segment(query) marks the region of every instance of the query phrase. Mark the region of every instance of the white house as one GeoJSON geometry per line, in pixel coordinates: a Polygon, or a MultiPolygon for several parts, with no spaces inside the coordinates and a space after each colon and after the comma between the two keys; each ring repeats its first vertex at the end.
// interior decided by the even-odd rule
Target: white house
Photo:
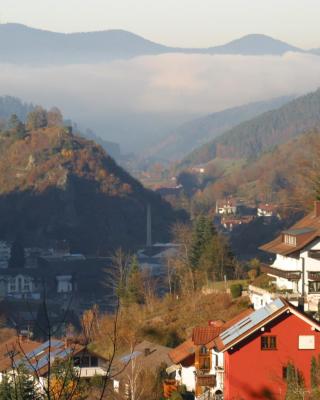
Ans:
{"type": "Polygon", "coordinates": [[[226,215],[230,215],[231,214],[235,215],[237,212],[238,207],[236,199],[232,198],[225,198],[227,199],[217,200],[216,205],[216,214],[226,215]]]}
{"type": "Polygon", "coordinates": [[[261,217],[271,217],[276,216],[277,211],[277,207],[275,205],[266,203],[262,203],[258,206],[257,211],[257,215],[261,217]]]}
{"type": "Polygon", "coordinates": [[[310,310],[317,310],[319,299],[320,301],[320,201],[315,201],[314,210],[301,220],[287,230],[282,232],[277,238],[261,247],[260,249],[276,255],[274,262],[270,265],[262,265],[262,271],[275,278],[275,283],[278,289],[290,292],[304,299],[310,310]]]}

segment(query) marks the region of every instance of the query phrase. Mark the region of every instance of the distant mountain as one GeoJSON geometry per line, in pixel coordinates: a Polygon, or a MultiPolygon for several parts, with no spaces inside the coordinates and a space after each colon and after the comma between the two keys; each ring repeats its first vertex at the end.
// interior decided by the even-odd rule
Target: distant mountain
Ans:
{"type": "Polygon", "coordinates": [[[0,25],[0,62],[38,64],[96,63],[119,59],[125,59],[145,55],[154,55],[168,53],[228,54],[257,55],[267,54],[280,55],[288,51],[303,51],[298,48],[264,35],[252,34],[220,46],[205,48],[183,48],[171,47],[155,43],[135,34],[122,30],[111,30],[69,34],[52,32],[29,27],[19,24],[10,23],[0,25]]]}
{"type": "Polygon", "coordinates": [[[121,154],[120,145],[116,143],[106,140],[98,136],[93,132],[89,129],[87,129],[83,135],[86,138],[94,141],[98,144],[112,157],[116,160],[120,160],[121,154]]]}
{"type": "Polygon", "coordinates": [[[183,159],[179,167],[182,168],[205,163],[217,158],[234,159],[242,159],[255,158],[262,153],[307,131],[320,127],[320,88],[316,92],[300,97],[286,104],[279,109],[267,112],[248,121],[244,122],[219,136],[219,137],[197,149],[183,159]]]}
{"type": "Polygon", "coordinates": [[[73,251],[89,254],[106,254],[111,250],[120,247],[131,249],[145,244],[146,234],[146,205],[151,204],[152,216],[152,234],[155,241],[168,241],[171,224],[179,218],[180,214],[153,192],[146,189],[126,172],[97,144],[70,133],[68,129],[55,127],[28,132],[25,136],[4,131],[0,135],[0,239],[13,239],[18,235],[22,235],[26,244],[47,244],[53,240],[66,239],[71,245],[73,251]]]}
{"type": "Polygon", "coordinates": [[[159,159],[172,160],[178,160],[184,157],[194,149],[209,141],[242,122],[251,119],[256,116],[270,110],[278,108],[292,100],[294,96],[287,96],[266,101],[256,102],[214,113],[204,117],[198,118],[184,124],[169,135],[163,141],[146,152],[147,156],[155,157],[159,159]]]}
{"type": "Polygon", "coordinates": [[[209,52],[213,54],[230,54],[253,55],[263,55],[267,54],[274,55],[281,55],[289,51],[301,52],[302,50],[294,46],[292,46],[282,41],[274,39],[268,36],[260,34],[251,34],[230,42],[224,45],[209,48],[209,52]]]}
{"type": "Polygon", "coordinates": [[[0,62],[6,62],[19,63],[23,62],[28,63],[55,64],[80,63],[91,63],[107,61],[119,58],[129,58],[142,55],[160,54],[166,52],[166,47],[147,40],[139,36],[123,30],[114,30],[95,32],[64,34],[31,28],[24,25],[11,23],[0,25],[0,62]]]}

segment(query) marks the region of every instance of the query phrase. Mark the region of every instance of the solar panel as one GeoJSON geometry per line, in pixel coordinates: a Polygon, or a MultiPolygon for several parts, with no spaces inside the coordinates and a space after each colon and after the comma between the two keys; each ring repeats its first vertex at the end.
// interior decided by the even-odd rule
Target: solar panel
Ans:
{"type": "Polygon", "coordinates": [[[262,308],[254,312],[250,315],[244,318],[230,328],[223,332],[220,337],[224,345],[230,343],[238,337],[258,324],[272,314],[283,307],[285,305],[280,298],[276,299],[276,300],[262,308]]]}
{"type": "Polygon", "coordinates": [[[64,358],[71,354],[73,351],[72,349],[68,348],[67,349],[63,349],[58,351],[56,355],[60,358],[64,358]]]}
{"type": "Polygon", "coordinates": [[[49,359],[48,355],[46,355],[40,359],[36,364],[35,362],[35,368],[38,370],[44,367],[49,363],[49,359]]]}

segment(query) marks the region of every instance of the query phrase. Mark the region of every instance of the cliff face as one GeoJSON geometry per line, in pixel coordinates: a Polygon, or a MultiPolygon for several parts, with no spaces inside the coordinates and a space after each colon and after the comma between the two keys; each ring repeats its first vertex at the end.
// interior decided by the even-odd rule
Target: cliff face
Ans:
{"type": "Polygon", "coordinates": [[[45,244],[57,239],[67,239],[70,243],[73,251],[106,254],[111,250],[118,247],[131,248],[145,243],[146,233],[146,206],[150,203],[152,210],[154,240],[168,240],[171,224],[180,216],[171,209],[170,205],[162,200],[159,196],[145,188],[121,168],[94,142],[72,135],[62,128],[47,128],[32,132],[19,139],[2,134],[0,138],[0,238],[11,238],[18,234],[22,234],[25,242],[32,244],[45,244]]]}

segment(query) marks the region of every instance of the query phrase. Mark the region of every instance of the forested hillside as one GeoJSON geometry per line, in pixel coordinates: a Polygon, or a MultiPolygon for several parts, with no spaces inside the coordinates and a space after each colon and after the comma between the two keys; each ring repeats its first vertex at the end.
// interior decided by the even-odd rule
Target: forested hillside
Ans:
{"type": "Polygon", "coordinates": [[[62,115],[53,111],[48,113],[42,109],[38,108],[28,116],[26,125],[22,124],[15,116],[10,119],[7,130],[1,132],[0,139],[0,238],[11,239],[18,235],[22,235],[25,241],[40,244],[56,239],[65,239],[69,241],[73,251],[106,254],[109,250],[119,246],[131,248],[145,243],[146,231],[146,208],[149,203],[152,209],[153,229],[154,240],[168,240],[171,224],[178,218],[178,214],[171,209],[170,205],[153,192],[144,189],[142,185],[117,165],[115,161],[97,144],[75,135],[62,125],[62,115]]]}
{"type": "Polygon", "coordinates": [[[250,120],[258,115],[270,110],[279,108],[294,98],[293,97],[282,97],[266,101],[257,102],[229,109],[219,112],[213,113],[207,116],[193,120],[184,124],[173,132],[157,146],[154,146],[147,154],[161,159],[178,160],[185,156],[194,149],[205,143],[215,138],[224,132],[244,121],[250,120]]]}
{"type": "Polygon", "coordinates": [[[320,127],[320,89],[315,92],[298,98],[281,107],[280,109],[267,112],[249,121],[242,123],[205,145],[194,151],[181,162],[180,167],[186,167],[194,165],[206,163],[216,158],[229,159],[245,159],[254,158],[278,145],[287,141],[296,136],[312,129],[320,127]]]}
{"type": "Polygon", "coordinates": [[[254,203],[256,201],[271,202],[279,205],[284,214],[299,210],[305,210],[312,202],[315,197],[316,192],[320,190],[319,181],[320,161],[320,131],[313,131],[298,137],[278,146],[262,155],[255,160],[250,160],[241,164],[237,167],[235,166],[228,172],[219,176],[212,174],[213,182],[206,187],[202,193],[197,193],[197,199],[202,202],[211,200],[212,207],[214,204],[214,200],[220,198],[226,194],[230,194],[254,203]]]}

